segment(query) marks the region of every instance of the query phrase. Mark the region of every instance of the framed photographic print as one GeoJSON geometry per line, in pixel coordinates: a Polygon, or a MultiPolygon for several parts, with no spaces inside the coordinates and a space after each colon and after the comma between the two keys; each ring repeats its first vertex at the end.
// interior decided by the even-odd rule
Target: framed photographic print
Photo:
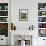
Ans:
{"type": "Polygon", "coordinates": [[[28,9],[19,9],[19,21],[28,21],[28,9]]]}

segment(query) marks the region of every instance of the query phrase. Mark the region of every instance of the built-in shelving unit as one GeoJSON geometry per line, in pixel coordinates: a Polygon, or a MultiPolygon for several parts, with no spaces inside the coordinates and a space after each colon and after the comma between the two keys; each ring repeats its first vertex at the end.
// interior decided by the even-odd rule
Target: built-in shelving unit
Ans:
{"type": "Polygon", "coordinates": [[[42,37],[46,37],[46,3],[38,3],[38,26],[39,36],[42,37]]]}
{"type": "Polygon", "coordinates": [[[8,3],[0,3],[0,35],[6,35],[4,36],[8,37],[8,3]]]}

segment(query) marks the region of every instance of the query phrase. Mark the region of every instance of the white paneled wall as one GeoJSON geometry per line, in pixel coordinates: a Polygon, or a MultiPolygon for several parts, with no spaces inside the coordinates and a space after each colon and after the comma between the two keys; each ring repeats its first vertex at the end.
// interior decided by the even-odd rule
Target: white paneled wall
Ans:
{"type": "Polygon", "coordinates": [[[37,13],[37,2],[30,0],[12,0],[11,3],[11,16],[12,14],[11,21],[12,19],[11,23],[12,22],[16,25],[16,29],[19,30],[28,30],[29,28],[29,26],[34,25],[37,29],[37,25],[36,27],[37,23],[36,25],[37,21],[37,15],[36,17],[37,13]],[[19,9],[28,9],[28,21],[19,21],[19,9]],[[34,2],[34,6],[33,4],[34,2]],[[13,4],[13,2],[14,2],[14,3],[13,4]],[[34,23],[35,24],[33,24],[33,23],[34,23]]]}
{"type": "Polygon", "coordinates": [[[21,31],[22,32],[29,29],[29,26],[34,25],[35,26],[35,30],[33,31],[36,33],[33,33],[34,38],[32,40],[33,44],[32,42],[33,46],[44,46],[45,41],[44,43],[43,38],[39,38],[38,35],[38,28],[37,30],[38,26],[38,17],[37,19],[38,15],[38,3],[46,3],[46,0],[11,0],[11,22],[15,24],[13,25],[15,25],[17,30],[16,31],[18,30],[18,32],[17,32],[18,34],[20,29],[21,31]],[[28,9],[28,21],[19,21],[19,9],[28,9]]]}

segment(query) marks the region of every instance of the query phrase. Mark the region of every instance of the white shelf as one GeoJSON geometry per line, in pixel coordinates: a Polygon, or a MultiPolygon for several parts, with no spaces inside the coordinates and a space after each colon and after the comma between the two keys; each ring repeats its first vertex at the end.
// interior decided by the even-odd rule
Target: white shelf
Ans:
{"type": "Polygon", "coordinates": [[[46,11],[46,10],[37,10],[40,11],[46,11]]]}
{"type": "Polygon", "coordinates": [[[37,22],[40,23],[46,23],[46,22],[37,22]]]}
{"type": "Polygon", "coordinates": [[[1,23],[9,23],[7,22],[0,22],[1,23]]]}
{"type": "Polygon", "coordinates": [[[9,11],[7,10],[0,10],[1,11],[9,11]]]}
{"type": "Polygon", "coordinates": [[[37,28],[40,29],[46,29],[46,28],[37,28]]]}
{"type": "Polygon", "coordinates": [[[1,17],[9,17],[7,16],[0,16],[1,17]]]}
{"type": "Polygon", "coordinates": [[[46,15],[42,15],[44,16],[37,16],[40,17],[46,17],[46,15]]]}

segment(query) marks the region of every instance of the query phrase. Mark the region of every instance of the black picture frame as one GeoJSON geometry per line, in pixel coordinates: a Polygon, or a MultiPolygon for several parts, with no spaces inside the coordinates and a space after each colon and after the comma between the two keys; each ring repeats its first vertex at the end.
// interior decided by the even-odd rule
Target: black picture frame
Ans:
{"type": "Polygon", "coordinates": [[[19,21],[28,21],[28,9],[19,9],[19,21]]]}

